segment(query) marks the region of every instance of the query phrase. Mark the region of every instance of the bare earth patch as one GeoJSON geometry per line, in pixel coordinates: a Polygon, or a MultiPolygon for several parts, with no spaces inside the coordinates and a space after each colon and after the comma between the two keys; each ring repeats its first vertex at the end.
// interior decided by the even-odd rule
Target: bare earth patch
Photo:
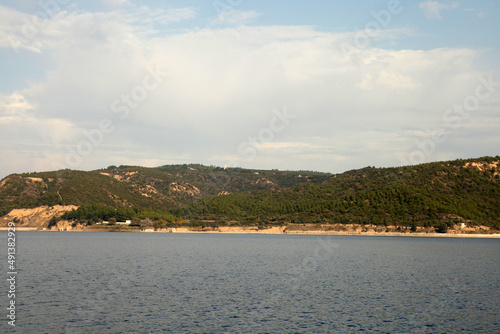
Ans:
{"type": "Polygon", "coordinates": [[[14,209],[5,216],[0,218],[0,227],[6,227],[9,221],[17,221],[16,226],[23,227],[47,227],[50,221],[54,216],[58,217],[68,211],[79,208],[78,206],[72,205],[56,205],[51,207],[47,206],[43,206],[34,208],[18,209],[14,209]]]}

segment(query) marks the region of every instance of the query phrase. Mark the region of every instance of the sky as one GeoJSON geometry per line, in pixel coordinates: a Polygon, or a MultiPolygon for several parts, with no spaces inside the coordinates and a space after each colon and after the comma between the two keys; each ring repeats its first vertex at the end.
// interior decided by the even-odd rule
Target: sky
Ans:
{"type": "Polygon", "coordinates": [[[471,1],[275,0],[172,0],[168,1],[100,0],[75,1],[67,0],[0,0],[0,179],[12,173],[35,172],[65,169],[92,170],[114,165],[138,165],[152,167],[170,164],[200,163],[207,165],[264,169],[309,170],[337,173],[368,166],[389,167],[500,154],[500,0],[471,1]]]}

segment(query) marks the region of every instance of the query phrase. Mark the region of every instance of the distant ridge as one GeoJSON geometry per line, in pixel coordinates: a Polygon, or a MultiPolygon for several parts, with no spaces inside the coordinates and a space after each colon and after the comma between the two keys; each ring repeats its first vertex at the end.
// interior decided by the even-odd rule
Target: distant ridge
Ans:
{"type": "Polygon", "coordinates": [[[75,211],[66,213],[63,218],[83,222],[94,222],[108,218],[112,214],[121,219],[162,219],[173,224],[182,221],[192,224],[205,224],[209,222],[220,225],[236,224],[245,225],[302,223],[323,224],[328,223],[421,226],[439,227],[462,223],[470,225],[482,225],[500,229],[500,156],[429,163],[419,165],[391,168],[380,168],[368,167],[339,174],[334,174],[304,171],[254,170],[249,169],[212,167],[194,164],[164,166],[155,168],[132,166],[114,166],[89,172],[68,170],[52,172],[12,174],[0,181],[0,217],[14,209],[61,205],[74,205],[80,208],[75,211]]]}
{"type": "Polygon", "coordinates": [[[66,169],[58,171],[12,174],[0,181],[0,217],[16,208],[30,208],[46,205],[85,205],[96,204],[114,207],[141,207],[159,210],[166,210],[186,206],[203,197],[218,195],[256,191],[273,191],[306,182],[321,183],[331,178],[333,174],[314,172],[263,170],[252,170],[237,168],[210,167],[197,164],[187,164],[183,165],[170,165],[153,168],[134,166],[111,166],[107,168],[93,171],[78,171],[66,169]]]}

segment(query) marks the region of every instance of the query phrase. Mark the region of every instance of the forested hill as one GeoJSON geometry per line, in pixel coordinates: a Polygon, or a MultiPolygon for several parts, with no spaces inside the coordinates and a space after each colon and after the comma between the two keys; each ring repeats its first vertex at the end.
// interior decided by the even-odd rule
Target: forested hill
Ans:
{"type": "Polygon", "coordinates": [[[5,214],[13,208],[61,204],[72,204],[80,206],[78,210],[65,214],[66,219],[94,222],[114,216],[118,219],[149,218],[166,220],[173,224],[237,224],[242,225],[304,223],[348,223],[398,225],[435,226],[464,222],[474,225],[486,225],[500,229],[500,156],[430,163],[414,166],[391,168],[380,168],[368,167],[335,175],[326,173],[255,170],[210,167],[199,165],[179,165],[150,168],[127,166],[111,166],[106,169],[88,172],[66,170],[55,172],[10,175],[0,182],[0,214],[5,214]]]}
{"type": "Polygon", "coordinates": [[[190,164],[192,165],[171,165],[154,168],[149,168],[134,166],[110,166],[105,169],[87,172],[70,170],[63,170],[52,172],[13,174],[0,181],[0,217],[15,208],[30,208],[46,205],[103,205],[111,207],[138,207],[164,211],[185,206],[203,197],[227,194],[250,192],[274,191],[301,183],[321,183],[333,177],[329,173],[267,170],[252,170],[237,168],[222,168],[190,164]]]}
{"type": "Polygon", "coordinates": [[[238,220],[245,224],[270,221],[280,225],[287,222],[298,223],[345,223],[399,225],[437,226],[462,222],[473,225],[484,225],[500,229],[500,157],[431,163],[397,168],[377,168],[369,167],[340,174],[321,184],[302,184],[272,193],[250,194],[237,194],[230,196],[221,196],[202,199],[187,208],[178,211],[178,215],[201,220],[210,219],[224,221],[238,220]]]}

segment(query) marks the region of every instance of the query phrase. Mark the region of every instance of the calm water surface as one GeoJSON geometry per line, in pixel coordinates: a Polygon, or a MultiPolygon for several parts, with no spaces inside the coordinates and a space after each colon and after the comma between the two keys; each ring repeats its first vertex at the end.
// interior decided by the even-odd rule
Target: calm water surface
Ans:
{"type": "MultiPolygon", "coordinates": [[[[500,239],[486,239],[264,235],[108,233],[74,233],[18,232],[17,320],[16,333],[120,333],[127,332],[150,333],[164,332],[181,333],[335,333],[354,332],[389,333],[500,333],[500,239]]],[[[1,232],[2,255],[6,253],[6,232],[1,232]]],[[[0,333],[10,329],[3,315],[0,333]]],[[[1,304],[7,306],[6,293],[2,293],[1,304]]],[[[2,291],[9,290],[3,279],[2,291]]]]}

